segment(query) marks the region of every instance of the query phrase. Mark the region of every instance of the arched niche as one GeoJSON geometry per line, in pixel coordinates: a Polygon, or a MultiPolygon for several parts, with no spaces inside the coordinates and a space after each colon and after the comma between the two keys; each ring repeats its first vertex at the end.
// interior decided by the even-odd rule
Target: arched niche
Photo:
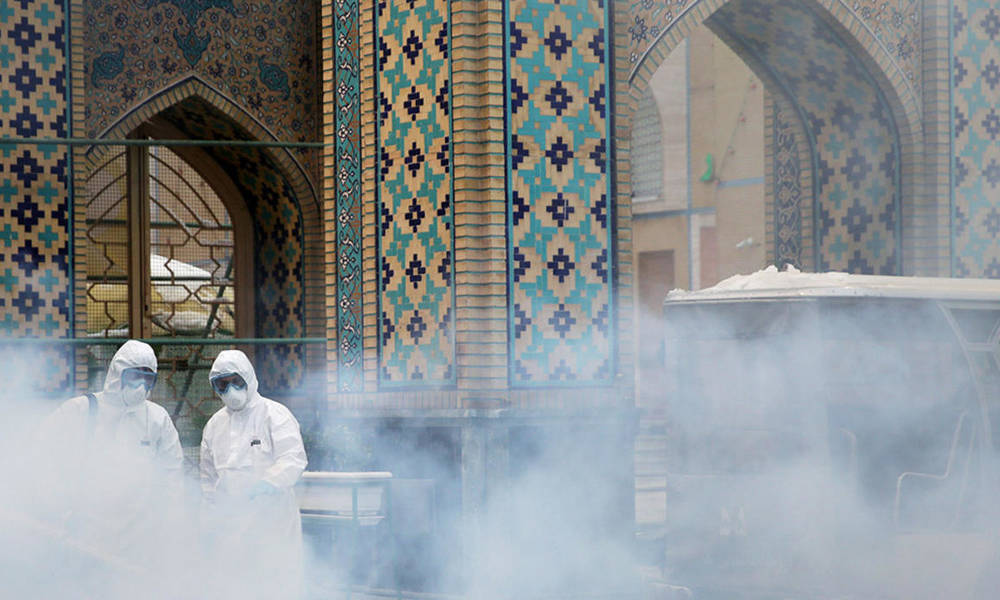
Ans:
{"type": "MultiPolygon", "coordinates": [[[[253,312],[240,320],[240,334],[260,338],[297,338],[325,336],[323,297],[322,221],[318,198],[301,164],[288,148],[241,145],[176,146],[190,164],[228,199],[226,204],[247,216],[250,233],[242,244],[253,249],[249,260],[242,261],[250,271],[241,278],[251,286],[241,297],[252,304],[253,312]]],[[[193,76],[163,90],[132,109],[101,134],[104,139],[122,139],[135,135],[164,139],[260,141],[281,141],[230,98],[193,76]]],[[[263,391],[278,394],[289,393],[305,384],[324,380],[307,376],[312,369],[325,368],[324,346],[294,343],[258,345],[253,349],[263,391]]],[[[99,165],[109,146],[94,146],[86,152],[84,165],[99,165]]]]}
{"type": "MultiPolygon", "coordinates": [[[[912,199],[917,187],[921,135],[916,87],[899,63],[856,13],[840,3],[780,0],[699,0],[677,3],[673,14],[655,12],[653,3],[622,4],[616,15],[619,56],[618,149],[619,171],[628,170],[628,136],[633,115],[653,73],[665,58],[697,25],[704,23],[738,54],[763,82],[774,98],[775,111],[793,122],[804,163],[796,166],[802,175],[802,194],[790,200],[783,196],[781,200],[800,210],[808,221],[782,235],[800,235],[801,266],[810,270],[836,270],[901,275],[913,254],[913,243],[907,244],[906,229],[918,216],[912,199]]],[[[624,176],[618,191],[619,205],[629,203],[628,176],[624,176]]],[[[768,200],[777,203],[777,181],[768,200]]]]}

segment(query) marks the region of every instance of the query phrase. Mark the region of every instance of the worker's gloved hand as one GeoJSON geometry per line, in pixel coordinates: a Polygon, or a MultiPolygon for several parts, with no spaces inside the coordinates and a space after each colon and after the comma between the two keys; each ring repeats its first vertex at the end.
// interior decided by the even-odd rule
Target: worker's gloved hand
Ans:
{"type": "Polygon", "coordinates": [[[279,490],[273,485],[263,480],[255,483],[250,489],[248,493],[251,499],[275,494],[279,490]]]}

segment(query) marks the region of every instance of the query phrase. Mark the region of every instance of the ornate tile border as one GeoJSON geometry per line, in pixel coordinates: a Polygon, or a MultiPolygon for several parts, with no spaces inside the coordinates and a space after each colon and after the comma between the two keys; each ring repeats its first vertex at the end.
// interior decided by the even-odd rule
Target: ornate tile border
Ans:
{"type": "MultiPolygon", "coordinates": [[[[331,13],[332,23],[324,23],[324,45],[332,44],[332,61],[324,63],[324,100],[331,105],[332,113],[325,117],[333,135],[326,134],[328,143],[333,142],[332,154],[324,161],[327,168],[332,161],[333,168],[325,185],[332,192],[334,200],[327,210],[333,216],[336,244],[336,264],[331,268],[337,273],[333,281],[336,302],[329,310],[336,313],[336,389],[340,392],[359,392],[364,390],[363,369],[363,270],[361,176],[361,133],[360,129],[361,99],[359,31],[359,6],[357,0],[341,0],[326,5],[325,9],[331,13]]],[[[331,52],[327,47],[324,56],[331,52]]]]}

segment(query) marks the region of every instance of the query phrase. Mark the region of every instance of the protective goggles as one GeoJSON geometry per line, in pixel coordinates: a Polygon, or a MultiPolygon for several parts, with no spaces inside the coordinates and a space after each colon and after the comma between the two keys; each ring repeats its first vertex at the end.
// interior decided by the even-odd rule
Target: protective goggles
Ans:
{"type": "Polygon", "coordinates": [[[157,374],[147,367],[134,367],[123,370],[121,377],[122,387],[138,387],[141,385],[145,387],[147,391],[151,390],[155,385],[157,378],[157,374]]]}
{"type": "Polygon", "coordinates": [[[220,394],[224,394],[230,386],[237,390],[245,389],[247,384],[241,376],[235,373],[216,375],[210,379],[211,384],[216,393],[220,394]]]}

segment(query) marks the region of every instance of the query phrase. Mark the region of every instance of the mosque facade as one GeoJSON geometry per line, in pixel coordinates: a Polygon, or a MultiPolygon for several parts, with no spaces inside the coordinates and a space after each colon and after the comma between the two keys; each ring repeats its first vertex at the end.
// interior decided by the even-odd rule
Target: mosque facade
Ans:
{"type": "Polygon", "coordinates": [[[464,3],[178,2],[7,2],[4,12],[4,136],[22,140],[4,146],[4,333],[9,336],[74,337],[86,330],[87,216],[88,178],[107,160],[111,143],[157,125],[145,138],[273,142],[271,146],[203,146],[200,151],[229,181],[250,216],[254,297],[251,337],[326,337],[314,363],[327,365],[330,402],[355,407],[401,403],[409,392],[432,389],[442,406],[460,406],[466,390],[493,390],[513,405],[534,405],[537,390],[576,389],[573,402],[601,402],[631,362],[632,233],[630,122],[648,82],[670,52],[703,23],[744,62],[767,90],[765,260],[817,270],[986,277],[1000,275],[994,170],[996,12],[989,4],[797,2],[676,0],[581,4],[464,3]],[[28,143],[23,138],[94,140],[94,144],[28,143]]]}
{"type": "MultiPolygon", "coordinates": [[[[578,2],[531,0],[0,0],[0,133],[0,240],[0,336],[31,340],[52,395],[90,385],[95,353],[82,340],[181,337],[180,314],[211,311],[199,339],[236,339],[253,353],[265,391],[330,417],[360,422],[417,417],[437,427],[456,427],[465,500],[483,497],[509,453],[512,427],[597,426],[627,472],[634,424],[640,248],[657,250],[655,238],[678,241],[676,285],[705,285],[725,273],[690,267],[696,223],[737,222],[753,230],[755,257],[730,269],[790,264],[809,271],[1000,278],[1000,9],[981,0],[582,0],[578,2]],[[686,53],[687,82],[697,82],[706,46],[691,36],[707,29],[754,78],[753,105],[720,106],[710,115],[698,101],[658,114],[665,133],[672,114],[688,121],[686,143],[664,148],[659,167],[684,177],[680,201],[656,194],[637,202],[633,125],[659,69],[679,47],[686,53]],[[719,166],[728,147],[714,151],[702,139],[707,128],[736,112],[760,130],[754,153],[759,172],[729,180],[752,180],[758,211],[723,213],[706,190],[727,189],[719,166]],[[196,247],[209,295],[189,293],[170,249],[196,247]],[[199,309],[171,308],[166,322],[150,307],[183,287],[199,309]],[[192,198],[229,213],[211,228],[192,198]],[[136,281],[159,294],[113,290],[136,281]],[[650,225],[673,218],[674,230],[650,225]]],[[[194,365],[212,352],[198,348],[171,355],[174,365],[194,365]]],[[[658,91],[661,108],[671,103],[670,89],[658,91]]],[[[15,361],[25,345],[7,345],[15,361]]]]}

